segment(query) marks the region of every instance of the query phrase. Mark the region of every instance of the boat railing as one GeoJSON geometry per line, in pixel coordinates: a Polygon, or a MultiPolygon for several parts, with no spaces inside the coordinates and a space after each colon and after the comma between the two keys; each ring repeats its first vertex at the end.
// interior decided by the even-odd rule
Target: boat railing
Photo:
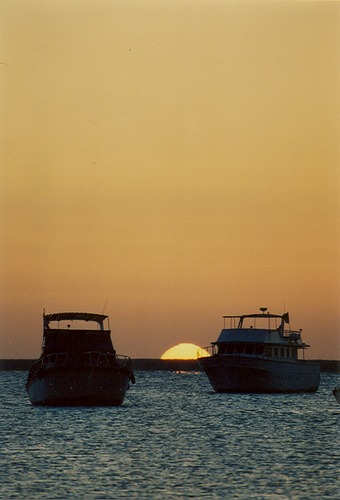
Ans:
{"type": "Polygon", "coordinates": [[[215,355],[217,352],[216,346],[214,345],[210,345],[210,346],[203,348],[199,349],[197,353],[197,357],[198,359],[215,355]]]}
{"type": "Polygon", "coordinates": [[[282,332],[282,336],[296,341],[301,340],[301,330],[298,331],[294,330],[283,330],[282,332]]]}
{"type": "Polygon", "coordinates": [[[131,369],[131,361],[130,357],[123,355],[119,355],[112,353],[103,353],[96,351],[87,351],[89,352],[77,353],[58,353],[48,354],[39,359],[31,368],[32,373],[38,372],[42,369],[45,370],[74,367],[117,367],[117,366],[131,369]]]}
{"type": "Polygon", "coordinates": [[[213,356],[218,354],[223,357],[228,358],[238,357],[239,358],[252,358],[265,359],[270,361],[274,361],[272,360],[288,363],[294,364],[297,362],[303,361],[306,364],[315,364],[315,362],[311,360],[302,359],[294,357],[276,355],[261,353],[251,353],[241,352],[233,353],[235,352],[227,353],[218,353],[218,348],[216,345],[212,345],[201,349],[197,352],[197,359],[213,356]]]}

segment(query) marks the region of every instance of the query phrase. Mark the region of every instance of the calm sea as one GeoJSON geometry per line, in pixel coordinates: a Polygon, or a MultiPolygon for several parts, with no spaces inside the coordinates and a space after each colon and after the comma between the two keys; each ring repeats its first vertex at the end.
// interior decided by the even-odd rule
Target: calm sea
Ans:
{"type": "Polygon", "coordinates": [[[29,499],[112,499],[127,498],[150,499],[178,498],[237,499],[339,499],[339,426],[340,408],[330,390],[340,383],[338,376],[333,374],[323,374],[320,388],[316,394],[270,395],[214,394],[204,374],[200,373],[152,372],[136,372],[136,385],[132,386],[122,407],[106,408],[39,408],[31,406],[24,389],[27,372],[1,372],[1,474],[0,495],[2,499],[18,498],[29,499]]]}

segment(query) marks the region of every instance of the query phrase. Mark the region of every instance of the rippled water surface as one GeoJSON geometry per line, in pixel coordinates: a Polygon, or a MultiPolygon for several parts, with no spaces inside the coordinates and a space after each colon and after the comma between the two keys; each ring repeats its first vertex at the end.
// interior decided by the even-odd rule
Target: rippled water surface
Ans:
{"type": "Polygon", "coordinates": [[[144,499],[183,498],[244,498],[339,499],[339,425],[340,407],[330,391],[339,383],[338,375],[323,374],[319,391],[314,394],[274,395],[214,394],[203,373],[136,372],[136,385],[132,386],[122,407],[106,408],[40,408],[31,406],[24,389],[27,372],[1,372],[1,475],[0,498],[49,499],[79,498],[98,499],[139,498],[144,499]]]}

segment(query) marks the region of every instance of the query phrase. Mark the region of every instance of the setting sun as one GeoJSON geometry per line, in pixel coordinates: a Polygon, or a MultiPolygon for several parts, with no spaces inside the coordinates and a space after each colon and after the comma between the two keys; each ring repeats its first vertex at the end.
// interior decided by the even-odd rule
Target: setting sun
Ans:
{"type": "MultiPolygon", "coordinates": [[[[172,347],[167,350],[162,354],[161,359],[197,359],[197,354],[202,348],[192,343],[181,343],[172,347]]],[[[204,354],[206,353],[207,356],[209,356],[209,353],[203,349],[204,354]]]]}

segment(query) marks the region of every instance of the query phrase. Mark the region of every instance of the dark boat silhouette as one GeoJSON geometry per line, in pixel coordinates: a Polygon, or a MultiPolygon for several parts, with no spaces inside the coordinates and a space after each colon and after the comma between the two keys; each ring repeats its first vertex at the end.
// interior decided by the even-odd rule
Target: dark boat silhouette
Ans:
{"type": "Polygon", "coordinates": [[[111,339],[111,332],[109,328],[105,328],[104,323],[108,323],[108,316],[100,314],[73,312],[58,313],[43,315],[43,340],[42,353],[39,359],[34,363],[29,372],[26,387],[29,398],[33,405],[68,406],[82,405],[87,406],[116,406],[122,404],[130,381],[134,384],[134,377],[131,367],[131,361],[129,357],[116,354],[111,339]],[[87,328],[87,322],[95,323],[95,327],[87,328]],[[51,328],[51,322],[57,323],[56,328],[51,328]]]}

